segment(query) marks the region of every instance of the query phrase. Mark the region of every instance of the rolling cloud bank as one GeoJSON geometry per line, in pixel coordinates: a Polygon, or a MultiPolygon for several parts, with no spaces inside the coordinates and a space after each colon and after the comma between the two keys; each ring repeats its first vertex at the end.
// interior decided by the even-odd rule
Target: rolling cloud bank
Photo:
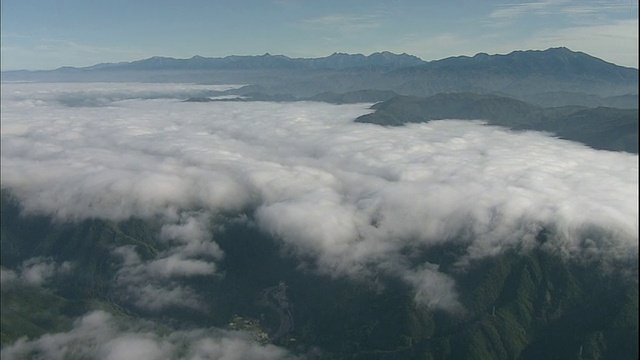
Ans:
{"type": "MultiPolygon", "coordinates": [[[[447,120],[389,128],[352,122],[357,117],[368,112],[371,104],[337,105],[315,102],[182,102],[190,96],[205,96],[230,87],[165,84],[2,84],[2,187],[10,190],[20,202],[25,214],[45,214],[63,222],[92,218],[123,220],[133,217],[161,219],[165,223],[157,238],[169,246],[152,260],[142,260],[131,247],[117,247],[112,254],[123,262],[115,282],[130,294],[136,306],[153,312],[173,304],[199,309],[206,306],[193,289],[180,284],[180,279],[195,276],[223,276],[219,268],[225,255],[212,236],[217,214],[249,214],[252,222],[281,241],[290,252],[319,273],[356,278],[373,278],[380,273],[400,279],[413,288],[418,303],[449,311],[461,310],[454,280],[432,263],[415,263],[413,256],[435,245],[457,243],[467,249],[456,265],[462,270],[467,262],[499,254],[507,249],[528,249],[539,246],[576,258],[628,259],[638,255],[638,155],[601,151],[536,132],[514,132],[477,121],[447,120]],[[550,235],[543,244],[537,239],[541,231],[550,235]]],[[[118,346],[128,341],[148,342],[160,355],[180,341],[203,345],[212,339],[200,333],[180,333],[167,337],[145,332],[129,338],[116,331],[109,314],[96,312],[85,315],[71,332],[14,344],[5,351],[40,351],[51,342],[74,342],[88,336],[103,345],[93,350],[116,357],[118,346]]],[[[239,345],[247,358],[267,352],[274,358],[285,356],[278,348],[257,346],[238,336],[217,335],[211,349],[239,345]]],[[[62,266],[42,258],[25,265],[21,273],[3,271],[3,283],[29,277],[37,266],[61,272],[62,266]]],[[[34,284],[43,282],[46,276],[32,277],[34,284]]],[[[203,348],[192,347],[193,355],[203,348]]]]}

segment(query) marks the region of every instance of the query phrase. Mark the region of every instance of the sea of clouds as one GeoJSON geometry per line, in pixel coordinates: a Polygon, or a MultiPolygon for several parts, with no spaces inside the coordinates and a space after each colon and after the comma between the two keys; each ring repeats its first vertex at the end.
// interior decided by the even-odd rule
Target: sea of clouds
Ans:
{"type": "Polygon", "coordinates": [[[335,276],[365,277],[382,272],[412,285],[418,302],[453,312],[460,308],[453,279],[438,270],[438,264],[416,264],[407,258],[411,252],[454,241],[466,245],[466,255],[459,259],[459,265],[513,248],[525,249],[540,246],[535,237],[543,230],[552,235],[543,246],[567,256],[579,257],[584,253],[614,259],[638,256],[638,155],[596,150],[538,132],[515,132],[474,121],[445,120],[399,127],[387,127],[352,122],[357,117],[371,111],[368,104],[335,105],[317,102],[182,102],[189,97],[209,95],[232,87],[173,84],[2,84],[1,187],[9,189],[19,199],[25,213],[47,214],[63,222],[94,218],[122,220],[132,217],[162,218],[166,223],[158,237],[173,246],[150,261],[142,261],[132,248],[122,247],[113,253],[124,261],[116,282],[130,290],[141,308],[160,309],[182,299],[183,305],[195,308],[203,306],[193,290],[179,285],[180,276],[215,275],[223,253],[210,234],[213,214],[248,213],[262,230],[276,237],[295,255],[312,261],[315,270],[335,276]],[[155,301],[164,293],[167,303],[155,301]]]}

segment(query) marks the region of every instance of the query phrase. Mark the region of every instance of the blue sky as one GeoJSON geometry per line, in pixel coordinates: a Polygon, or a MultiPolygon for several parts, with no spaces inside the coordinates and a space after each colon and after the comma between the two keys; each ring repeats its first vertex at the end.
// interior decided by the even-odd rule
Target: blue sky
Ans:
{"type": "Polygon", "coordinates": [[[196,55],[218,57],[232,55],[282,54],[292,57],[321,57],[336,52],[369,54],[378,51],[406,52],[428,60],[460,55],[507,53],[514,50],[535,49],[564,46],[576,51],[582,51],[620,65],[638,67],[638,0],[604,1],[486,1],[474,0],[452,1],[376,0],[307,1],[303,0],[245,0],[227,1],[205,0],[114,0],[106,1],[84,0],[1,0],[1,65],[3,70],[26,69],[50,69],[62,66],[87,66],[102,62],[131,61],[158,55],[185,58],[196,55]]]}

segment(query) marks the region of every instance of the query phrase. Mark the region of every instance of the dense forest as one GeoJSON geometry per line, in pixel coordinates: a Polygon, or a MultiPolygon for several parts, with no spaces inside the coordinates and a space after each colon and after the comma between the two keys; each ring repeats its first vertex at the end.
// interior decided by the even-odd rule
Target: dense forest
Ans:
{"type": "Polygon", "coordinates": [[[60,272],[44,286],[2,283],[2,342],[4,346],[25,335],[33,338],[50,332],[69,331],[75,318],[94,308],[104,309],[122,318],[142,317],[175,329],[190,327],[226,327],[235,316],[256,320],[263,331],[274,334],[280,321],[274,312],[259,301],[262,290],[284,281],[292,308],[293,329],[275,342],[298,354],[326,358],[525,359],[634,359],[638,357],[638,289],[636,260],[631,258],[628,264],[615,264],[594,258],[569,259],[544,247],[548,233],[539,234],[540,246],[531,250],[518,249],[474,262],[463,270],[454,264],[462,252],[456,245],[437,246],[423,250],[419,257],[439,263],[442,271],[455,277],[464,309],[451,313],[417,304],[409,287],[383,275],[375,279],[332,278],[300,267],[300,262],[289,255],[278,240],[262,232],[246,219],[231,218],[214,236],[226,255],[220,264],[225,276],[184,279],[206,298],[208,311],[198,311],[176,307],[153,313],[141,311],[118,289],[116,278],[120,262],[113,250],[118,246],[131,245],[142,259],[151,258],[166,246],[157,240],[158,224],[151,220],[133,219],[122,222],[92,220],[63,224],[43,216],[21,216],[18,204],[6,190],[2,192],[2,269],[18,269],[31,258],[48,259],[54,263],[74,262],[73,272],[60,272]]]}

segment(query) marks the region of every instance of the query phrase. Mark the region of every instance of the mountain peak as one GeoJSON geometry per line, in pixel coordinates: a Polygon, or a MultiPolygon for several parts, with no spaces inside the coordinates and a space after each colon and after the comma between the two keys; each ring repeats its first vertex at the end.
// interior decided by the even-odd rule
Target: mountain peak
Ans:
{"type": "Polygon", "coordinates": [[[576,53],[568,48],[563,46],[559,47],[552,47],[543,51],[558,52],[563,52],[576,53]]]}
{"type": "Polygon", "coordinates": [[[605,61],[582,52],[573,51],[565,47],[557,47],[544,50],[519,50],[504,54],[489,55],[485,53],[478,53],[472,57],[466,56],[453,57],[432,61],[420,68],[426,70],[443,69],[447,68],[466,71],[490,71],[494,73],[510,74],[512,76],[519,77],[534,73],[540,76],[552,76],[556,78],[564,78],[587,73],[604,77],[618,78],[626,77],[618,73],[623,72],[627,69],[605,61]]]}

